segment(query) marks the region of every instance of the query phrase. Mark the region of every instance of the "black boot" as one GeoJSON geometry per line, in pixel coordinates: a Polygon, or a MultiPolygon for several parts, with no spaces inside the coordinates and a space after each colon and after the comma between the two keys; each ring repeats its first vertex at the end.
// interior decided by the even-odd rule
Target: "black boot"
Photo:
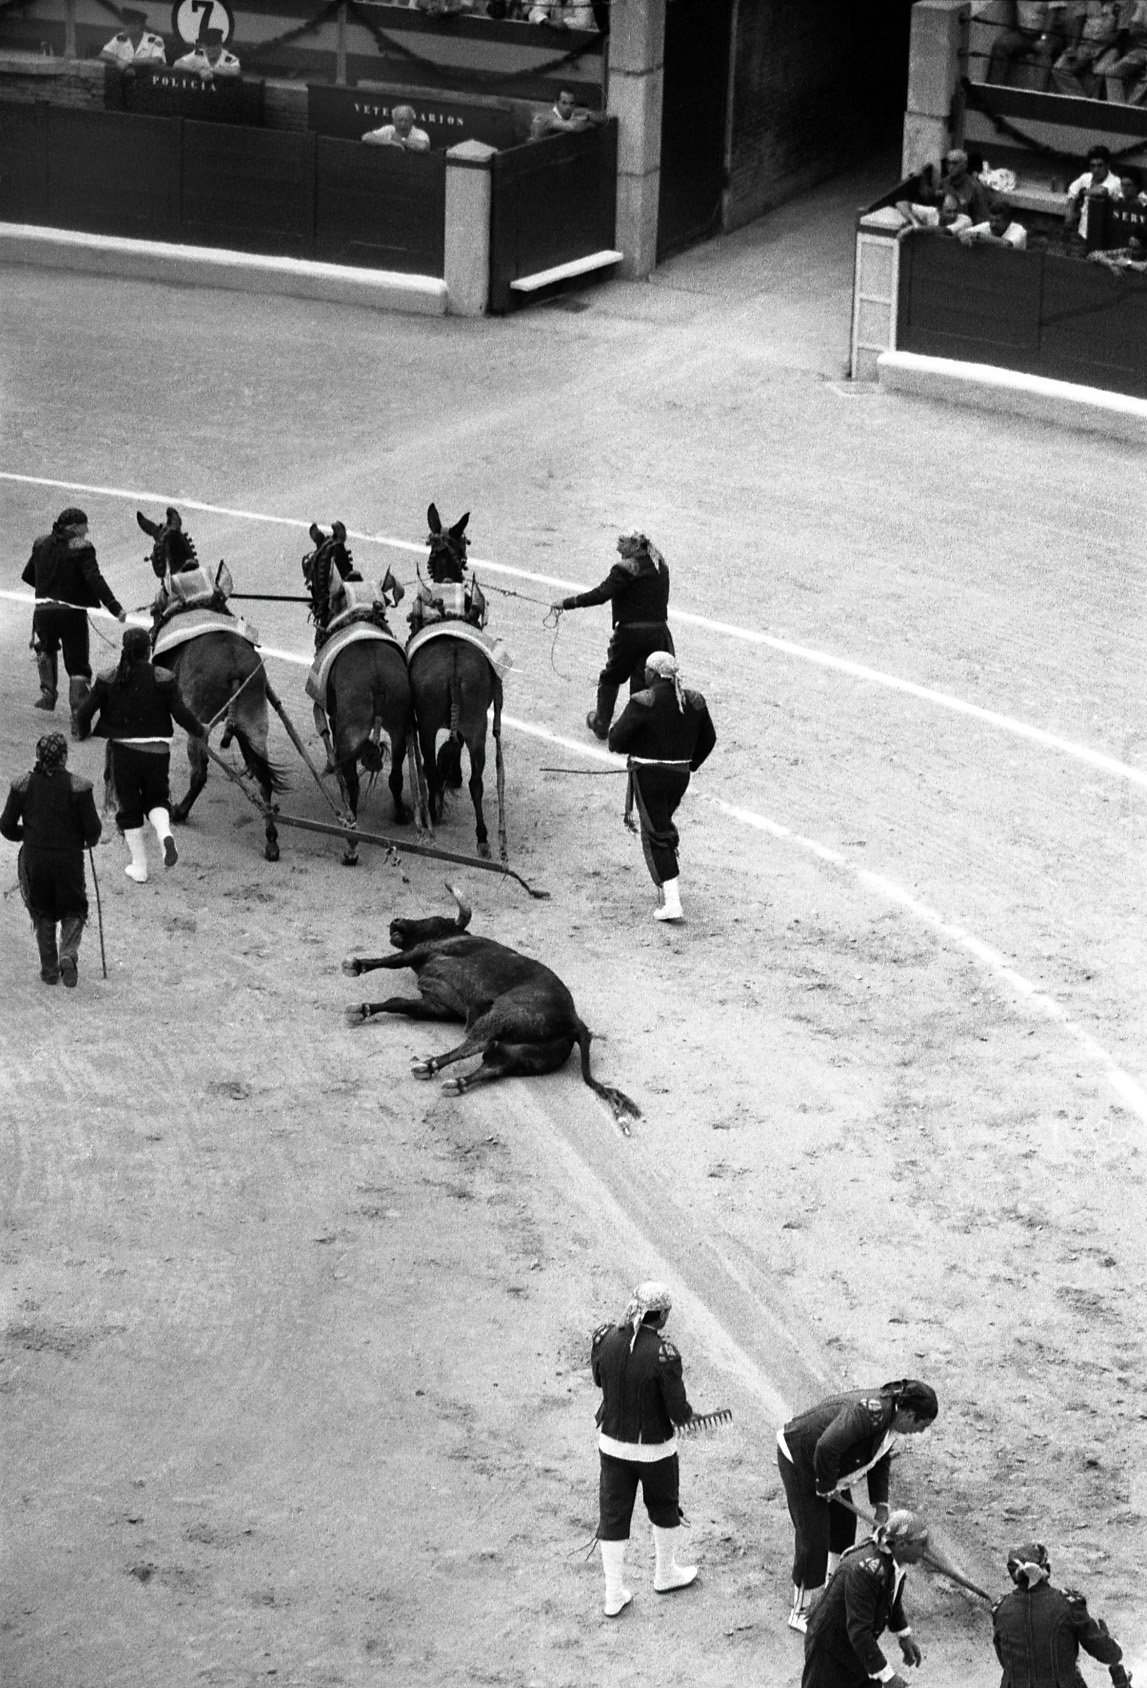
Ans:
{"type": "Polygon", "coordinates": [[[57,657],[55,652],[37,651],[36,658],[41,690],[41,694],[34,707],[48,711],[54,710],[57,699],[58,680],[57,657]]]}
{"type": "Polygon", "coordinates": [[[619,689],[618,685],[601,682],[598,687],[596,709],[587,716],[586,724],[598,739],[603,740],[607,738],[619,689]]]}
{"type": "Polygon", "coordinates": [[[85,922],[83,918],[78,916],[69,916],[60,921],[59,972],[65,986],[74,988],[78,981],[78,952],[85,922]]]}
{"type": "Polygon", "coordinates": [[[60,977],[60,968],[56,937],[56,921],[42,918],[35,921],[35,933],[41,964],[41,977],[44,982],[51,985],[58,984],[60,977]]]}
{"type": "Polygon", "coordinates": [[[78,717],[78,712],[86,700],[89,694],[89,683],[85,678],[77,676],[69,676],[69,702],[71,713],[71,737],[77,740],[80,736],[78,717]]]}

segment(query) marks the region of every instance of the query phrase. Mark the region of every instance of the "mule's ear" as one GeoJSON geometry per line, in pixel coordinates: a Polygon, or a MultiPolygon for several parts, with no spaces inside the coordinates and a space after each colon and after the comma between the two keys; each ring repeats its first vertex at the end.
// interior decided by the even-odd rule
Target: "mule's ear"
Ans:
{"type": "Polygon", "coordinates": [[[471,513],[468,511],[449,529],[450,536],[455,539],[461,539],[464,535],[467,524],[471,513]]]}
{"type": "Polygon", "coordinates": [[[161,530],[161,525],[148,519],[142,512],[137,510],[137,523],[144,532],[153,538],[157,538],[161,530]]]}
{"type": "Polygon", "coordinates": [[[319,546],[325,541],[325,535],[320,526],[316,523],[312,523],[309,528],[309,535],[314,545],[319,546]]]}
{"type": "Polygon", "coordinates": [[[428,526],[430,531],[435,534],[441,533],[442,529],[442,525],[440,517],[435,504],[431,503],[428,507],[427,516],[428,526]]]}

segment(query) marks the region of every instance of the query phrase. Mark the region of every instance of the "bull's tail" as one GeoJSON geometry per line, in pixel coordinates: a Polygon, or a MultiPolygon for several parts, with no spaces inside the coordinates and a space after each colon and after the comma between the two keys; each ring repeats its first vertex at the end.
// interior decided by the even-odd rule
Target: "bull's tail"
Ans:
{"type": "Polygon", "coordinates": [[[642,1110],[626,1094],[614,1087],[603,1084],[592,1076],[590,1061],[590,1046],[592,1035],[580,1018],[577,1022],[577,1042],[579,1046],[583,1081],[608,1103],[620,1128],[625,1135],[631,1134],[627,1119],[642,1117],[642,1110]]]}

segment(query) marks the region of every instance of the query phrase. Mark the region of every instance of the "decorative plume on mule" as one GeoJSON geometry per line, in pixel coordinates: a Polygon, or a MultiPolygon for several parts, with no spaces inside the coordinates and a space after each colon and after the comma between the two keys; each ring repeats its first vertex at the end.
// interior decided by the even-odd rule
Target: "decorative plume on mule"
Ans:
{"type": "Polygon", "coordinates": [[[457,918],[393,919],[389,939],[399,953],[379,958],[352,957],[343,962],[343,971],[354,978],[369,970],[410,968],[416,976],[420,997],[392,997],[378,1003],[361,1003],[347,1010],[348,1022],[355,1027],[384,1012],[414,1019],[465,1023],[464,1041],[442,1055],[412,1059],[414,1075],[427,1079],[456,1062],[481,1056],[478,1070],[443,1081],[443,1089],[459,1095],[479,1084],[513,1076],[535,1076],[559,1070],[578,1046],[583,1081],[608,1103],[622,1130],[628,1134],[627,1118],[642,1117],[640,1108],[622,1092],[593,1078],[590,1067],[590,1032],[578,1015],[572,995],[561,979],[543,964],[493,940],[466,933],[472,911],[455,887],[446,885],[458,907],[457,918]]]}

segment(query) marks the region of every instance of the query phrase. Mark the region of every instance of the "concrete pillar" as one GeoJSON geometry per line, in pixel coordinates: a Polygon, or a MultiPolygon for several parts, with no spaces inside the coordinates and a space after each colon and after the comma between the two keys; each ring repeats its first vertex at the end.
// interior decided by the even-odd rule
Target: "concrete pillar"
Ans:
{"type": "Polygon", "coordinates": [[[486,314],[489,294],[491,199],[490,160],[497,149],[471,139],[449,148],[446,154],[444,273],[448,292],[448,309],[451,314],[478,316],[486,314]]]}
{"type": "Polygon", "coordinates": [[[966,51],[971,8],[968,0],[916,0],[912,12],[907,104],[903,131],[902,177],[913,175],[928,163],[938,162],[946,151],[959,141],[958,126],[952,126],[953,104],[957,96],[962,65],[960,56],[966,51]]]}
{"type": "Polygon", "coordinates": [[[624,255],[619,273],[631,279],[645,279],[656,264],[666,0],[613,0],[609,43],[607,111],[619,122],[616,244],[624,255]]]}
{"type": "Polygon", "coordinates": [[[899,231],[903,225],[900,215],[892,208],[885,208],[860,219],[857,235],[851,347],[851,376],[856,381],[873,381],[878,378],[877,359],[883,351],[895,350],[898,312],[899,231]]]}

